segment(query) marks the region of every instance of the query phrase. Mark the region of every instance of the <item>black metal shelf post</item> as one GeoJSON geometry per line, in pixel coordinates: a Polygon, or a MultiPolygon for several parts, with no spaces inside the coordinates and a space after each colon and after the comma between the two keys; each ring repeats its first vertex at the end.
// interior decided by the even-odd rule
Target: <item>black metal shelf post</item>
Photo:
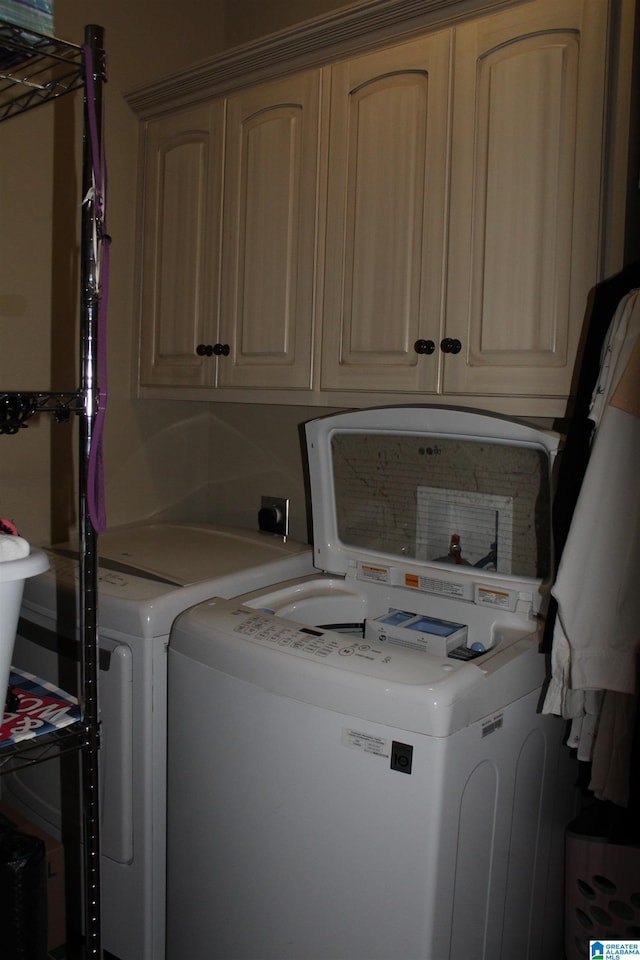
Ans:
{"type": "Polygon", "coordinates": [[[52,412],[57,420],[67,420],[72,413],[78,415],[79,620],[82,668],[81,694],[82,720],[63,731],[43,738],[41,743],[31,741],[8,748],[0,747],[0,774],[34,762],[40,762],[73,749],[81,751],[85,901],[85,956],[94,960],[102,958],[100,912],[100,859],[98,661],[97,533],[91,519],[88,501],[88,470],[99,404],[98,359],[99,310],[101,291],[95,239],[103,228],[101,205],[93,187],[94,160],[89,129],[91,112],[97,127],[97,142],[102,150],[102,87],[105,77],[102,27],[87,26],[83,47],[35,34],[0,20],[0,122],[80,88],[84,90],[84,111],[80,291],[80,386],[76,392],[0,392],[0,433],[17,435],[35,413],[52,412]]]}
{"type": "Polygon", "coordinates": [[[83,208],[81,248],[84,252],[81,265],[81,281],[80,392],[86,406],[79,425],[79,535],[81,548],[79,576],[80,606],[80,631],[83,653],[83,704],[87,742],[87,746],[82,752],[82,765],[85,874],[85,933],[87,958],[100,958],[100,878],[99,783],[98,751],[99,747],[98,678],[98,566],[97,535],[91,521],[88,500],[88,466],[92,448],[93,434],[98,406],[98,331],[100,292],[94,235],[103,229],[93,180],[92,146],[90,140],[88,112],[91,108],[99,128],[97,132],[100,145],[102,140],[100,119],[102,114],[101,80],[104,70],[102,59],[102,29],[87,26],[85,43],[92,52],[94,74],[91,88],[96,102],[90,103],[90,94],[86,83],[84,102],[85,115],[83,149],[83,208]]]}

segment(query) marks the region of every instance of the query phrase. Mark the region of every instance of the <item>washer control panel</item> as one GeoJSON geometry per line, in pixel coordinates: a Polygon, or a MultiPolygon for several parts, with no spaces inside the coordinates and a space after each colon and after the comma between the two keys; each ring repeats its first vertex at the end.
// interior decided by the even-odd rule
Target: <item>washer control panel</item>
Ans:
{"type": "Polygon", "coordinates": [[[349,638],[349,635],[307,626],[299,626],[271,615],[258,613],[249,616],[234,628],[235,632],[249,639],[269,642],[280,647],[304,652],[323,658],[335,656],[342,657],[358,656],[373,661],[388,663],[391,659],[391,651],[380,643],[373,644],[362,639],[349,638]]]}
{"type": "Polygon", "coordinates": [[[451,682],[454,676],[468,684],[482,675],[474,665],[413,649],[408,649],[327,628],[310,626],[238,605],[237,601],[213,601],[216,607],[216,620],[221,632],[229,638],[240,638],[272,651],[355,673],[404,684],[433,686],[451,682]]]}

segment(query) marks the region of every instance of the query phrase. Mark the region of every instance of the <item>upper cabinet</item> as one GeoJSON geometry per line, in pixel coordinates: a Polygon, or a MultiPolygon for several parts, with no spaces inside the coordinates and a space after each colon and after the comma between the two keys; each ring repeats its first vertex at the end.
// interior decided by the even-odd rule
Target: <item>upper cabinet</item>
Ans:
{"type": "Polygon", "coordinates": [[[465,25],[457,30],[453,104],[450,226],[446,310],[447,335],[461,343],[461,353],[444,357],[443,390],[448,393],[550,396],[566,397],[570,392],[573,368],[589,290],[598,279],[607,22],[607,3],[579,0],[545,0],[465,25]]]}
{"type": "Polygon", "coordinates": [[[142,386],[309,388],[311,380],[318,158],[319,71],[250,88],[224,101],[178,111],[148,123],[145,132],[141,292],[140,380],[142,386]]]}
{"type": "Polygon", "coordinates": [[[321,389],[437,391],[437,364],[415,350],[414,344],[423,337],[432,351],[440,338],[446,244],[446,224],[448,183],[450,62],[453,33],[447,30],[417,41],[335,65],[331,71],[331,88],[323,316],[321,389]]]}
{"type": "MultiPolygon", "coordinates": [[[[314,67],[234,89],[234,81],[214,84],[208,101],[198,83],[198,105],[171,104],[171,83],[166,85],[167,104],[145,119],[142,192],[140,394],[350,406],[416,400],[462,403],[519,415],[563,416],[569,395],[589,291],[601,277],[604,229],[616,227],[606,214],[616,189],[605,177],[612,133],[605,123],[610,82],[612,39],[609,4],[600,0],[532,0],[434,29],[355,55],[337,55],[314,67]]],[[[232,57],[224,70],[239,70],[232,57]]],[[[296,62],[304,60],[292,39],[296,62]]]]}
{"type": "Polygon", "coordinates": [[[418,392],[444,396],[568,396],[587,294],[597,277],[600,204],[600,155],[604,102],[606,3],[539,1],[425,39],[338,65],[332,71],[326,271],[321,385],[323,389],[418,392]]]}
{"type": "Polygon", "coordinates": [[[222,188],[223,105],[217,102],[183,111],[146,124],[144,145],[144,198],[141,221],[141,251],[139,382],[144,386],[204,386],[210,382],[210,371],[204,357],[196,353],[196,346],[217,341],[218,262],[220,246],[219,235],[222,188]]]}
{"type": "Polygon", "coordinates": [[[310,388],[311,380],[318,172],[319,71],[313,71],[248,89],[228,99],[227,110],[220,316],[221,339],[230,346],[229,357],[218,363],[219,387],[310,388]]]}

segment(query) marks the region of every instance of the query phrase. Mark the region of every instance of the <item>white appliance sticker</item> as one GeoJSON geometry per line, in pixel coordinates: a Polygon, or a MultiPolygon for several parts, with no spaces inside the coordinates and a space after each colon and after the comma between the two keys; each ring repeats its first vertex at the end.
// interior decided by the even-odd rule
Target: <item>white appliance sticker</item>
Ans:
{"type": "Polygon", "coordinates": [[[365,753],[389,759],[391,754],[391,741],[385,738],[380,737],[351,729],[343,728],[342,737],[342,745],[359,750],[365,753]]]}
{"type": "Polygon", "coordinates": [[[460,584],[452,583],[446,580],[439,580],[414,574],[405,574],[405,586],[431,593],[446,596],[459,597],[464,598],[464,586],[460,584]]]}
{"type": "Polygon", "coordinates": [[[484,738],[492,734],[502,728],[504,720],[504,713],[499,713],[481,722],[481,737],[484,738]]]}

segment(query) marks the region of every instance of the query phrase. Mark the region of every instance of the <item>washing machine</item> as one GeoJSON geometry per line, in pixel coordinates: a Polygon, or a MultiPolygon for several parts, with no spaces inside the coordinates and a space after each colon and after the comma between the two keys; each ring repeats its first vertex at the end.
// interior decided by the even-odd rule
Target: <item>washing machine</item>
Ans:
{"type": "MultiPolygon", "coordinates": [[[[99,536],[99,691],[101,718],[101,833],[102,945],[119,960],[164,960],[165,906],[166,718],[167,646],[171,623],[182,610],[212,595],[227,597],[313,570],[309,546],[257,532],[215,525],[154,523],[109,530],[99,536]]],[[[77,690],[77,557],[70,545],[49,549],[50,571],[29,581],[24,593],[13,664],[72,691],[77,690]]],[[[66,838],[67,907],[82,916],[82,906],[72,902],[79,885],[77,785],[79,759],[74,755],[22,770],[4,779],[3,800],[52,834],[66,838]]]]}
{"type": "Polygon", "coordinates": [[[212,598],[178,617],[169,644],[167,960],[455,960],[562,956],[562,836],[574,806],[573,775],[560,721],[537,711],[546,669],[538,641],[551,565],[550,504],[557,435],[494,416],[449,408],[415,407],[359,411],[320,419],[306,425],[316,572],[229,600],[212,598]]]}

